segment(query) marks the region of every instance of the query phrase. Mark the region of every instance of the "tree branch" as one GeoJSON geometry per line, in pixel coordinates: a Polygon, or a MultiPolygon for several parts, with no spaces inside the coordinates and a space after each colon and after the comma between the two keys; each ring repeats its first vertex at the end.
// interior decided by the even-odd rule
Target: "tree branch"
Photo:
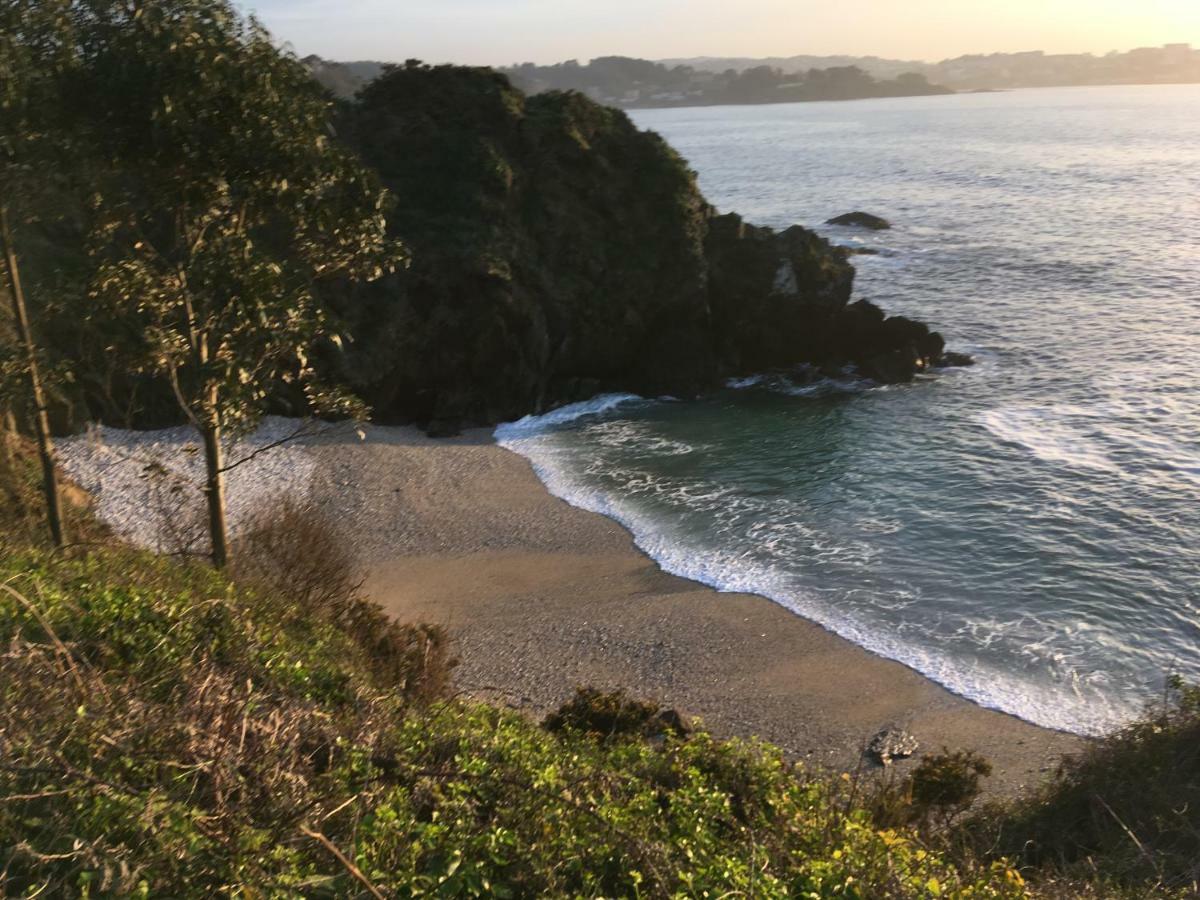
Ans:
{"type": "Polygon", "coordinates": [[[299,439],[306,437],[318,435],[330,429],[320,423],[305,419],[291,434],[255,449],[246,456],[221,468],[219,472],[223,474],[251,461],[264,453],[299,439]]]}
{"type": "Polygon", "coordinates": [[[301,825],[299,830],[305,835],[316,841],[329,850],[348,872],[365,887],[370,894],[378,900],[386,900],[385,896],[371,883],[357,866],[352,862],[323,834],[301,825]]]}

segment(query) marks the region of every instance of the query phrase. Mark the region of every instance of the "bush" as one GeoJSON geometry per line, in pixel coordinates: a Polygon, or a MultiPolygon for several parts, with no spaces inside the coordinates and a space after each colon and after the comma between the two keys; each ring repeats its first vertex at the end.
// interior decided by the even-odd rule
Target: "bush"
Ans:
{"type": "Polygon", "coordinates": [[[601,740],[611,740],[621,737],[657,738],[670,733],[678,736],[686,734],[689,729],[675,710],[664,710],[656,703],[632,699],[622,689],[607,693],[587,686],[576,689],[576,695],[544,720],[543,727],[552,732],[567,731],[581,732],[601,740]]]}
{"type": "Polygon", "coordinates": [[[991,763],[971,750],[950,751],[944,748],[941,753],[925,756],[908,777],[897,779],[892,771],[863,789],[866,805],[872,810],[873,820],[881,827],[915,827],[927,838],[944,837],[947,828],[973,805],[981,793],[981,781],[992,773],[991,763]]]}
{"type": "Polygon", "coordinates": [[[445,694],[455,662],[450,656],[447,636],[440,626],[398,623],[360,593],[364,579],[358,562],[327,513],[308,503],[286,496],[270,504],[244,525],[234,545],[232,573],[236,581],[294,606],[301,615],[316,617],[346,633],[366,655],[367,665],[379,685],[401,690],[408,698],[429,701],[445,694]]]}
{"type": "Polygon", "coordinates": [[[306,502],[287,495],[265,503],[261,509],[239,528],[233,547],[231,572],[236,581],[289,600],[305,611],[336,620],[359,602],[363,580],[357,560],[327,513],[306,502]]]}
{"type": "Polygon", "coordinates": [[[973,750],[950,751],[944,748],[943,753],[924,757],[911,776],[909,789],[913,818],[919,822],[938,821],[945,824],[968,809],[981,793],[981,779],[992,774],[992,765],[973,750]]]}
{"type": "Polygon", "coordinates": [[[1200,689],[1171,678],[1166,697],[1141,720],[1092,745],[1076,758],[1065,760],[1052,781],[1039,792],[1005,807],[992,807],[967,823],[967,831],[977,846],[1021,859],[1023,863],[1065,880],[1095,880],[1116,896],[1118,891],[1150,892],[1155,896],[1179,895],[1200,896],[1200,689]]]}

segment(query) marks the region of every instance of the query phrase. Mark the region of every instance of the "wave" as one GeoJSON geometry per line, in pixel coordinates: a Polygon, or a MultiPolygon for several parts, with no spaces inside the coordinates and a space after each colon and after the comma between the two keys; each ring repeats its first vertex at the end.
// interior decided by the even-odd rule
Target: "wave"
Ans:
{"type": "Polygon", "coordinates": [[[1119,473],[1121,468],[1089,433],[1088,429],[1072,424],[1069,420],[1069,409],[1033,406],[1000,408],[979,414],[978,421],[991,433],[1002,440],[1021,446],[1039,459],[1072,467],[1119,473]]]}
{"type": "Polygon", "coordinates": [[[765,374],[731,379],[726,382],[725,387],[731,390],[745,390],[758,389],[788,396],[803,397],[815,397],[839,394],[852,394],[861,393],[882,387],[878,383],[858,376],[848,369],[838,376],[821,376],[802,381],[780,374],[765,374]]]}
{"type": "Polygon", "coordinates": [[[554,427],[566,425],[589,416],[598,416],[628,404],[653,402],[638,395],[625,393],[603,394],[590,400],[567,405],[541,415],[528,415],[514,422],[498,425],[495,430],[496,441],[501,442],[506,439],[511,440],[527,434],[536,434],[554,427]]]}
{"type": "MultiPolygon", "coordinates": [[[[839,557],[867,571],[873,555],[869,545],[860,548],[834,546],[827,535],[805,528],[782,509],[748,509],[753,499],[738,495],[732,487],[714,484],[649,483],[655,479],[642,471],[626,479],[623,491],[608,490],[588,483],[594,476],[622,474],[600,469],[585,448],[563,439],[561,424],[613,410],[627,402],[610,397],[577,406],[573,415],[532,417],[495,429],[498,444],[525,457],[550,493],[572,505],[613,519],[629,530],[637,546],[667,572],[722,591],[758,594],[879,656],[898,661],[976,704],[1011,714],[1044,727],[1098,736],[1127,721],[1138,710],[1114,706],[1090,689],[1088,682],[1046,648],[1042,664],[1060,672],[1058,682],[1038,683],[965,654],[946,652],[922,634],[907,639],[902,629],[884,627],[802,588],[774,557],[779,552],[793,552],[798,533],[809,556],[839,557]],[[679,515],[657,515],[647,510],[646,498],[665,498],[679,501],[679,515]],[[683,521],[689,513],[712,513],[712,527],[700,536],[683,521]],[[727,521],[740,518],[759,522],[744,536],[727,521]],[[771,531],[787,532],[787,547],[773,548],[771,531]]],[[[994,641],[1021,623],[969,622],[965,625],[994,641]]],[[[886,606],[891,598],[871,598],[873,606],[886,606]]],[[[1031,645],[1039,632],[1029,624],[1031,645]]]]}
{"type": "Polygon", "coordinates": [[[1200,486],[1200,446],[1162,432],[1170,427],[1171,411],[1152,401],[1126,401],[1083,406],[1070,404],[1004,407],[978,414],[977,419],[993,436],[1021,447],[1044,461],[1069,467],[1114,473],[1129,481],[1145,483],[1166,477],[1176,483],[1186,482],[1188,487],[1200,486]],[[1127,460],[1136,462],[1136,468],[1121,464],[1127,460]]]}

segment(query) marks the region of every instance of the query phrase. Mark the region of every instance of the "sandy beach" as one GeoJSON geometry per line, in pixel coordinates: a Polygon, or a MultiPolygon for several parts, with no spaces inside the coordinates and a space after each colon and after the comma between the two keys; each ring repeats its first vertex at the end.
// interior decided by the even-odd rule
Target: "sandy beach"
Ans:
{"type": "MultiPolygon", "coordinates": [[[[860,764],[861,747],[879,728],[896,723],[914,733],[924,749],[975,748],[994,762],[993,791],[1010,792],[1039,781],[1063,754],[1079,749],[1080,738],[1043,729],[963,700],[905,666],[878,657],[759,596],[723,593],[665,573],[635,547],[627,531],[609,519],[571,507],[547,492],[524,459],[494,445],[487,431],[439,442],[408,429],[375,429],[355,453],[357,486],[347,498],[347,478],[329,496],[354,507],[386,533],[398,535],[392,554],[375,545],[368,590],[389,612],[403,619],[442,623],[450,629],[462,660],[457,679],[462,690],[541,715],[580,686],[621,687],[700,717],[715,734],[766,738],[796,757],[847,770],[860,764]]],[[[340,456],[332,456],[316,470],[334,471],[340,456]]]]}
{"type": "MultiPolygon", "coordinates": [[[[904,665],[878,657],[760,596],[726,593],[666,573],[637,548],[626,529],[605,517],[573,507],[548,493],[524,458],[496,445],[489,430],[434,441],[415,428],[368,427],[363,438],[347,428],[332,428],[263,454],[230,474],[231,516],[235,532],[239,518],[283,493],[306,495],[328,512],[352,541],[368,574],[366,589],[389,613],[403,620],[437,623],[448,627],[461,662],[456,675],[460,691],[542,716],[568,698],[577,686],[620,687],[700,719],[720,736],[758,737],[779,745],[791,756],[844,771],[863,765],[861,749],[880,728],[897,725],[913,733],[924,750],[972,748],[995,764],[990,790],[1007,793],[1040,781],[1062,756],[1079,748],[1082,739],[1035,726],[963,700],[904,665]]],[[[97,498],[97,511],[130,538],[152,546],[151,483],[143,474],[145,460],[159,460],[180,479],[197,482],[200,460],[188,430],[152,433],[113,432],[76,439],[62,447],[67,471],[97,498]]],[[[266,442],[297,427],[287,420],[273,419],[250,440],[266,442]]]]}

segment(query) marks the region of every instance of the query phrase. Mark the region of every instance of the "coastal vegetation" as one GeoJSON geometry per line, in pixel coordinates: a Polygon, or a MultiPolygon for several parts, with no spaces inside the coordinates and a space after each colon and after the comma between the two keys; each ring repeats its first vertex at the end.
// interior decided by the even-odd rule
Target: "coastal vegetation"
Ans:
{"type": "Polygon", "coordinates": [[[935,754],[898,782],[805,769],[762,742],[718,740],[678,714],[618,693],[583,690],[543,723],[452,693],[453,651],[441,629],[391,620],[360,591],[361,577],[334,524],[310,506],[280,504],[230,539],[220,519],[223,434],[275,409],[363,417],[367,400],[380,416],[452,431],[619,388],[691,394],[740,372],[853,365],[878,380],[899,381],[945,359],[943,340],[923,325],[850,300],[853,271],[844,252],[800,226],[776,233],[710,209],[685,163],[660,139],[576,92],[526,97],[497,72],[413,64],[392,70],[336,114],[299,63],[221,0],[170,0],[149,4],[7,3],[0,41],[2,202],[13,214],[3,285],[17,317],[2,329],[5,419],[0,488],[0,890],[12,896],[536,896],[969,897],[1185,895],[1196,890],[1196,812],[1197,752],[1198,696],[1181,683],[1162,710],[1070,763],[1039,795],[969,814],[989,767],[972,753],[935,754]],[[157,555],[122,545],[90,516],[83,492],[57,484],[50,421],[189,422],[207,439],[210,566],[192,553],[157,555]]]}
{"type": "Polygon", "coordinates": [[[0,629],[6,644],[0,662],[0,888],[6,895],[99,896],[702,896],[910,898],[953,897],[1183,897],[1194,891],[1196,740],[1200,711],[1194,690],[1182,685],[1171,705],[1071,762],[1036,795],[966,813],[988,768],[972,753],[933,754],[905,778],[805,769],[763,743],[717,740],[669,710],[616,693],[583,690],[543,723],[450,693],[451,651],[439,629],[391,622],[361,594],[332,524],[312,509],[294,508],[251,528],[231,577],[193,559],[163,557],[121,546],[91,519],[77,491],[65,505],[72,531],[88,543],[55,553],[41,525],[36,454],[30,441],[17,439],[0,465],[0,629]]]}

